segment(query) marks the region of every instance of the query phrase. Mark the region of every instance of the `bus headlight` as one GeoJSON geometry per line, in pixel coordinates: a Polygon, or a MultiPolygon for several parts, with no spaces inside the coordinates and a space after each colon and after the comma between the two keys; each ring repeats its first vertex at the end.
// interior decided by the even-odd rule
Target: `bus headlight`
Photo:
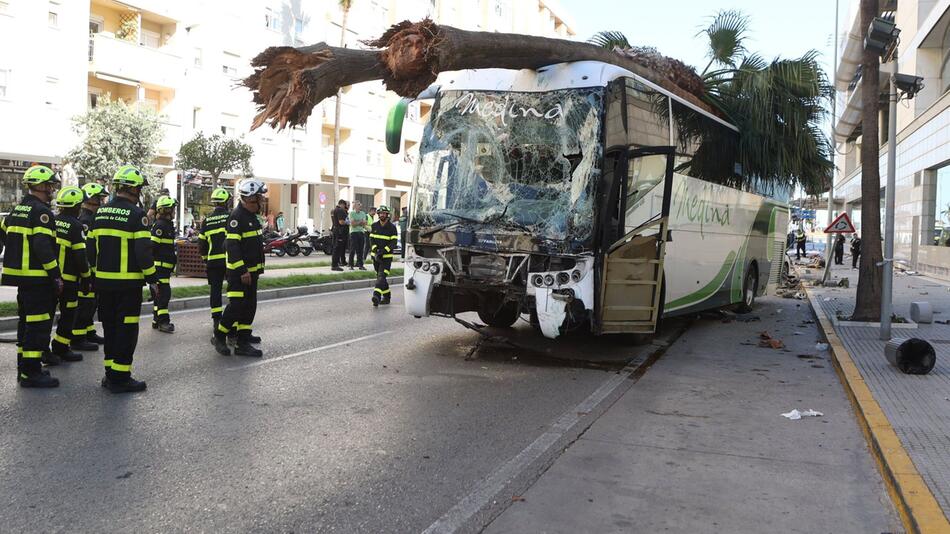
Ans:
{"type": "Polygon", "coordinates": [[[554,283],[554,277],[549,274],[544,276],[544,284],[547,286],[552,286],[554,283]]]}
{"type": "Polygon", "coordinates": [[[576,269],[572,271],[571,276],[570,274],[571,278],[574,282],[579,282],[581,278],[581,272],[576,269]]]}
{"type": "Polygon", "coordinates": [[[426,261],[422,263],[422,270],[426,272],[428,272],[430,269],[430,263],[427,261],[426,261]]]}
{"type": "Polygon", "coordinates": [[[542,287],[544,282],[543,276],[541,275],[535,275],[532,280],[533,280],[533,284],[537,287],[542,287]]]}
{"type": "Polygon", "coordinates": [[[422,262],[420,261],[415,261],[413,264],[414,268],[418,270],[419,268],[420,270],[422,266],[422,262]]]}
{"type": "Polygon", "coordinates": [[[570,280],[570,276],[568,273],[564,272],[559,272],[556,276],[558,284],[561,285],[567,284],[570,280]]]}
{"type": "Polygon", "coordinates": [[[440,265],[437,263],[432,263],[429,270],[430,274],[435,275],[437,275],[440,271],[440,265]]]}

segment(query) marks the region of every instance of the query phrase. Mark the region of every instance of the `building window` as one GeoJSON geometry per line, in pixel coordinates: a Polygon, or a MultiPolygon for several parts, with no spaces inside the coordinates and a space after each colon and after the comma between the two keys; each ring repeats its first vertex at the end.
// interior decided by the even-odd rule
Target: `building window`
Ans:
{"type": "Polygon", "coordinates": [[[203,64],[203,52],[201,48],[194,48],[194,59],[193,63],[196,68],[201,68],[203,64]]]}
{"type": "Polygon", "coordinates": [[[939,168],[936,173],[935,202],[934,244],[941,246],[950,246],[950,166],[939,168]]]}
{"type": "Polygon", "coordinates": [[[279,16],[274,10],[270,8],[266,8],[265,13],[265,26],[269,29],[276,31],[280,31],[280,21],[279,16]]]}
{"type": "Polygon", "coordinates": [[[197,107],[194,107],[192,117],[192,128],[196,130],[198,129],[198,125],[200,121],[201,108],[197,107]]]}
{"type": "Polygon", "coordinates": [[[222,124],[220,128],[221,133],[227,137],[236,137],[236,129],[234,125],[238,123],[238,117],[235,115],[226,113],[222,113],[221,118],[221,122],[222,124]]]}
{"type": "Polygon", "coordinates": [[[150,30],[142,29],[140,33],[140,44],[149,48],[158,49],[161,45],[161,37],[159,33],[150,30]]]}
{"type": "Polygon", "coordinates": [[[54,106],[58,100],[57,96],[58,90],[58,84],[59,80],[55,77],[46,77],[46,97],[45,102],[47,105],[54,106]]]}
{"type": "Polygon", "coordinates": [[[237,65],[240,59],[239,55],[227,52],[224,52],[223,56],[224,58],[222,66],[222,72],[226,75],[234,77],[238,76],[237,75],[237,65]]]}
{"type": "Polygon", "coordinates": [[[48,17],[48,23],[49,27],[54,28],[59,28],[58,19],[59,7],[60,7],[58,2],[49,2],[48,17]]]}
{"type": "Polygon", "coordinates": [[[7,68],[0,68],[0,98],[6,98],[9,94],[9,86],[11,74],[11,70],[7,68]]]}
{"type": "Polygon", "coordinates": [[[100,90],[95,88],[90,88],[88,94],[88,105],[89,109],[93,109],[93,108],[97,107],[99,101],[102,96],[100,90]]]}
{"type": "Polygon", "coordinates": [[[303,19],[295,17],[294,20],[294,29],[295,35],[298,39],[301,36],[304,30],[304,23],[303,19]]]}

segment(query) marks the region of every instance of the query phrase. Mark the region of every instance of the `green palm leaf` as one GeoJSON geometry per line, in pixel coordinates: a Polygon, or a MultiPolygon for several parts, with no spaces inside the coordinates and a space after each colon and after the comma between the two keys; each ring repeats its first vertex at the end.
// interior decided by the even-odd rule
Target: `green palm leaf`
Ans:
{"type": "Polygon", "coordinates": [[[714,62],[722,65],[734,65],[739,56],[746,50],[744,46],[745,34],[748,27],[748,18],[738,10],[722,10],[717,13],[708,27],[700,31],[697,35],[705,34],[709,39],[709,53],[710,61],[703,73],[705,73],[714,62]]]}
{"type": "Polygon", "coordinates": [[[624,34],[619,31],[603,31],[596,34],[588,40],[589,43],[611,50],[615,48],[627,49],[632,47],[624,34]]]}

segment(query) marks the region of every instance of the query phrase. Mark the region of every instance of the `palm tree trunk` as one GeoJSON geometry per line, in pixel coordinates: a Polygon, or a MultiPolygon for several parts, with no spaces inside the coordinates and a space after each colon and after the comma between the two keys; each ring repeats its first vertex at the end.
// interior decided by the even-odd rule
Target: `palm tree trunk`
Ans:
{"type": "MultiPolygon", "coordinates": [[[[879,133],[879,113],[880,99],[879,76],[880,65],[878,54],[865,48],[862,59],[862,141],[861,154],[862,173],[861,253],[856,303],[852,319],[859,321],[879,321],[882,290],[882,268],[879,264],[882,260],[880,208],[880,186],[879,163],[880,150],[879,133]]],[[[860,0],[862,37],[866,35],[867,29],[878,12],[878,0],[860,0]]]]}
{"type": "Polygon", "coordinates": [[[378,39],[366,43],[378,49],[361,51],[330,47],[323,43],[298,49],[284,47],[266,49],[251,62],[258,70],[244,81],[244,85],[252,90],[259,110],[251,129],[268,122],[278,128],[305,123],[314,105],[338,92],[340,87],[371,80],[383,80],[388,88],[405,97],[414,97],[431,84],[439,72],[486,68],[533,69],[557,63],[587,60],[600,61],[622,67],[659,85],[701,108],[716,113],[703,99],[705,90],[702,79],[689,67],[673,59],[651,64],[588,43],[516,34],[467,31],[436,24],[427,19],[418,23],[403,22],[392,27],[378,39]]]}
{"type": "MultiPolygon", "coordinates": [[[[333,165],[333,170],[334,202],[338,202],[340,198],[339,167],[339,147],[341,142],[340,121],[340,117],[342,106],[342,85],[336,89],[334,128],[333,165]]],[[[340,47],[345,48],[347,19],[348,19],[349,8],[345,7],[342,14],[340,47]]]]}

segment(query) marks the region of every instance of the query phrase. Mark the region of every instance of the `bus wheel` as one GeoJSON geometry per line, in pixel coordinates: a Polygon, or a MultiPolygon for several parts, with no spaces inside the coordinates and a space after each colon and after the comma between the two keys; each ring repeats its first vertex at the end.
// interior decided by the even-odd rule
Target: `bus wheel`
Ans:
{"type": "Polygon", "coordinates": [[[498,327],[512,327],[520,316],[520,303],[516,302],[507,302],[500,309],[489,311],[481,308],[477,312],[480,320],[489,326],[498,327]]]}
{"type": "Polygon", "coordinates": [[[752,311],[755,301],[758,281],[757,268],[751,264],[744,278],[742,293],[742,302],[736,306],[736,310],[740,313],[748,313],[752,311]]]}

